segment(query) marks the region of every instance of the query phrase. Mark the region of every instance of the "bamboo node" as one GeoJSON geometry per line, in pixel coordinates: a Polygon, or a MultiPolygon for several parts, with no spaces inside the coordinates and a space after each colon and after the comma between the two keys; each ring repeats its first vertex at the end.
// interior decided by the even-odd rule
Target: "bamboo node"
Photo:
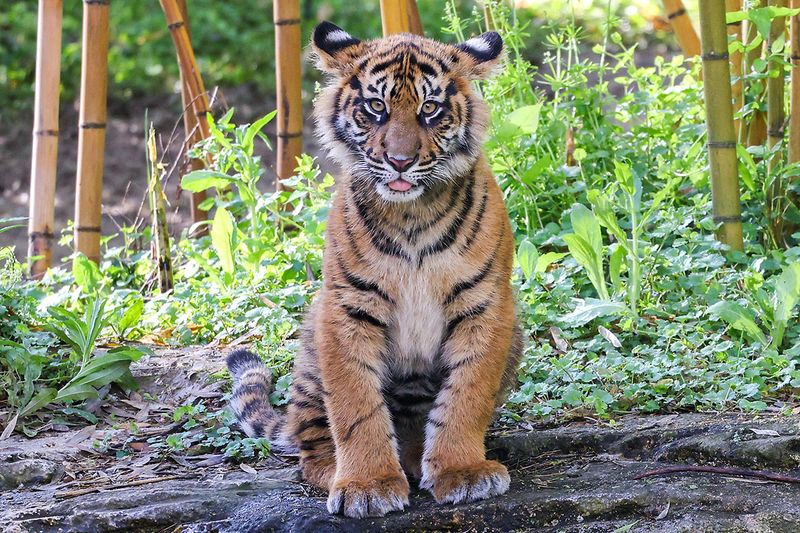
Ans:
{"type": "Polygon", "coordinates": [[[206,118],[206,117],[209,112],[208,110],[199,110],[201,111],[197,111],[196,114],[199,118],[206,118]]]}
{"type": "Polygon", "coordinates": [[[110,0],[83,0],[84,4],[89,5],[106,5],[106,6],[110,4],[110,0]]]}
{"type": "Polygon", "coordinates": [[[168,25],[168,30],[173,31],[184,26],[185,26],[185,22],[181,20],[182,21],[177,21],[168,25]]]}
{"type": "Polygon", "coordinates": [[[303,133],[301,132],[280,132],[276,135],[280,138],[286,138],[284,139],[302,137],[303,133]]]}
{"type": "Polygon", "coordinates": [[[274,23],[276,26],[291,25],[296,25],[301,23],[301,19],[297,18],[293,19],[287,19],[275,21],[274,23]]]}
{"type": "Polygon", "coordinates": [[[707,148],[736,148],[738,142],[734,141],[707,141],[707,148]]]}
{"type": "Polygon", "coordinates": [[[727,61],[729,58],[729,52],[718,53],[712,51],[702,55],[701,57],[703,61],[716,61],[723,60],[727,61]]]}
{"type": "Polygon", "coordinates": [[[59,130],[45,129],[41,129],[43,130],[35,130],[32,134],[39,136],[59,136],[59,130]]]}
{"type": "Polygon", "coordinates": [[[667,19],[669,20],[673,20],[673,19],[681,16],[686,14],[687,12],[685,8],[681,8],[674,12],[667,15],[667,19]]]}
{"type": "Polygon", "coordinates": [[[83,232],[98,233],[102,232],[100,227],[88,226],[76,226],[75,229],[76,232],[83,232]]]}
{"type": "Polygon", "coordinates": [[[768,131],[768,135],[769,137],[778,138],[783,138],[785,134],[783,128],[779,128],[781,129],[769,129],[768,131]]]}
{"type": "Polygon", "coordinates": [[[730,223],[734,223],[744,221],[742,215],[713,215],[713,219],[715,223],[723,223],[721,224],[730,223]]]}
{"type": "Polygon", "coordinates": [[[106,123],[104,122],[86,122],[80,124],[79,127],[83,129],[102,129],[106,128],[106,123]]]}

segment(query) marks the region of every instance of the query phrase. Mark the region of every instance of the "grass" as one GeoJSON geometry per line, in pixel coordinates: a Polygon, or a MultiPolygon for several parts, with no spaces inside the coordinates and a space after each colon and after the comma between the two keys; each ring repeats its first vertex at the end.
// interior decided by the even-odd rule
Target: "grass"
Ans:
{"type": "MultiPolygon", "coordinates": [[[[527,418],[555,420],[578,416],[616,417],[623,413],[726,410],[791,412],[800,382],[800,328],[795,315],[800,293],[800,246],[776,247],[768,237],[769,211],[764,209],[768,156],[761,147],[740,148],[747,248],[744,253],[728,251],[714,239],[699,66],[680,57],[656,59],[654,67],[636,66],[633,48],[607,24],[607,48],[595,60],[580,53],[586,36],[572,26],[552,30],[546,41],[549,51],[540,71],[525,59],[525,25],[498,6],[495,18],[510,50],[506,71],[481,86],[495,118],[486,151],[505,196],[518,245],[514,277],[521,319],[529,338],[517,384],[502,413],[507,422],[527,418]],[[541,89],[532,89],[529,79],[539,79],[541,89]]],[[[211,211],[210,236],[192,240],[183,235],[173,243],[175,290],[160,295],[152,282],[155,267],[149,255],[150,228],[122,228],[123,245],[106,249],[100,266],[79,260],[75,267],[54,269],[42,282],[27,281],[7,249],[0,270],[0,308],[11,318],[0,325],[0,377],[6,397],[21,413],[42,391],[73,382],[81,367],[54,331],[60,313],[84,313],[103,302],[100,338],[178,346],[249,339],[279,379],[272,401],[285,404],[301,315],[319,287],[326,217],[334,179],[320,174],[310,157],[301,158],[290,192],[262,194],[255,185],[264,170],[252,147],[270,116],[252,125],[237,125],[231,113],[214,122],[214,137],[195,148],[200,153],[214,154],[215,167],[184,177],[184,188],[215,191],[204,207],[211,211]],[[8,342],[22,344],[41,362],[42,374],[28,376],[15,365],[8,342]]],[[[175,415],[191,426],[162,445],[175,450],[198,445],[244,454],[258,454],[264,443],[243,441],[231,431],[221,411],[202,411],[196,404],[175,415]]],[[[52,413],[81,407],[78,400],[32,406],[20,427],[31,431],[52,413]]],[[[454,16],[447,23],[448,33],[469,32],[478,22],[454,16]]],[[[797,169],[784,165],[770,177],[787,180],[797,169]]]]}

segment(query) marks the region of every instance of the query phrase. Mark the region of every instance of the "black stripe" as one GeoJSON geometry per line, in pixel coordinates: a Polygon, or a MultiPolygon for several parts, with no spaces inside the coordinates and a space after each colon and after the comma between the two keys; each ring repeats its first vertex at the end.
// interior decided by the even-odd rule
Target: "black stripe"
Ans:
{"type": "Polygon", "coordinates": [[[455,285],[446,299],[443,305],[448,305],[454,301],[461,292],[473,288],[481,282],[486,277],[493,267],[498,251],[503,239],[502,240],[502,234],[488,260],[477,274],[472,278],[461,282],[455,285]]]}
{"type": "Polygon", "coordinates": [[[256,382],[257,383],[243,384],[239,384],[235,386],[235,390],[231,397],[231,401],[237,399],[249,393],[255,394],[262,397],[269,397],[270,391],[268,387],[264,383],[256,382]]]}
{"type": "Polygon", "coordinates": [[[294,399],[290,398],[288,403],[297,407],[301,409],[317,409],[324,408],[324,404],[321,402],[318,403],[314,402],[310,402],[306,400],[302,400],[294,399]]]}
{"type": "Polygon", "coordinates": [[[387,302],[394,304],[394,300],[384,291],[376,283],[365,280],[347,270],[341,258],[337,254],[336,259],[337,263],[348,284],[361,291],[375,293],[387,302]]]}
{"type": "Polygon", "coordinates": [[[423,259],[427,256],[440,253],[450,248],[457,238],[461,227],[467,214],[473,206],[474,200],[473,188],[474,186],[474,177],[471,177],[468,183],[464,200],[462,207],[450,225],[438,241],[428,246],[420,252],[418,266],[421,266],[423,259]]]}
{"type": "Polygon", "coordinates": [[[322,416],[301,422],[298,427],[296,432],[298,435],[311,428],[327,428],[329,424],[327,416],[322,416]]]}
{"type": "Polygon", "coordinates": [[[428,422],[432,425],[437,428],[441,428],[445,426],[444,422],[432,417],[429,417],[428,422]]]}
{"type": "Polygon", "coordinates": [[[467,319],[477,317],[484,313],[489,305],[488,301],[468,309],[449,321],[447,325],[445,337],[442,343],[443,344],[449,339],[457,326],[463,321],[467,319]]]}
{"type": "Polygon", "coordinates": [[[381,230],[373,222],[367,210],[367,206],[360,202],[353,191],[353,197],[359,218],[365,226],[373,246],[384,254],[400,258],[410,262],[411,258],[398,243],[392,240],[381,230]]]}
{"type": "Polygon", "coordinates": [[[344,308],[348,316],[358,321],[365,322],[383,329],[387,328],[386,324],[362,309],[350,306],[342,303],[340,307],[344,308]]]}
{"type": "Polygon", "coordinates": [[[318,445],[327,442],[331,440],[331,436],[326,436],[306,441],[302,440],[301,439],[299,449],[303,451],[312,451],[317,449],[318,445]]]}
{"type": "Polygon", "coordinates": [[[255,398],[243,406],[239,411],[238,418],[247,421],[252,416],[257,413],[260,413],[268,416],[274,414],[271,407],[268,402],[261,398],[255,398]]]}
{"type": "Polygon", "coordinates": [[[447,365],[449,370],[452,371],[462,366],[470,363],[478,359],[481,354],[475,353],[455,362],[447,365]]]}
{"type": "Polygon", "coordinates": [[[299,383],[294,382],[290,390],[290,395],[294,396],[295,393],[298,393],[306,398],[308,401],[317,402],[320,406],[323,405],[323,401],[318,394],[310,392],[306,387],[299,383]]]}
{"type": "Polygon", "coordinates": [[[462,252],[467,250],[472,244],[477,237],[481,222],[485,214],[488,200],[488,187],[484,186],[484,192],[479,209],[473,222],[470,229],[470,235],[466,240],[462,248],[462,252]]]}
{"type": "Polygon", "coordinates": [[[392,400],[401,406],[406,407],[410,407],[418,405],[424,403],[429,403],[433,400],[434,396],[430,395],[420,395],[405,393],[407,394],[399,394],[391,396],[390,397],[392,400]]]}
{"type": "Polygon", "coordinates": [[[375,415],[382,406],[380,402],[368,413],[360,417],[353,422],[349,427],[342,439],[343,442],[348,441],[352,436],[356,428],[370,418],[375,415]]]}

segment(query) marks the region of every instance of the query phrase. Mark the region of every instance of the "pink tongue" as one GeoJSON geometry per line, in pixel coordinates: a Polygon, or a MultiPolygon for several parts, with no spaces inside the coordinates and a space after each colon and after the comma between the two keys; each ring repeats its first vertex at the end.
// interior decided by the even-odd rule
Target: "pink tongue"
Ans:
{"type": "Polygon", "coordinates": [[[391,190],[399,192],[404,192],[409,190],[412,186],[411,182],[406,181],[401,178],[395,180],[388,183],[387,185],[391,190]]]}

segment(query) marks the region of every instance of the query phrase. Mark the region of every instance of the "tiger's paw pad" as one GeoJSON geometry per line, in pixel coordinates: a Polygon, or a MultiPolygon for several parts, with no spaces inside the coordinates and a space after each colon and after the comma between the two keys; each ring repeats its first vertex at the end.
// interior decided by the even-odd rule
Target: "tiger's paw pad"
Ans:
{"type": "Polygon", "coordinates": [[[510,483],[510,477],[505,466],[495,461],[487,460],[470,466],[446,469],[433,476],[431,480],[423,480],[423,488],[428,488],[437,502],[441,504],[446,503],[456,504],[472,502],[503,494],[508,490],[510,483]]]}
{"type": "Polygon", "coordinates": [[[336,481],[331,490],[327,502],[328,511],[333,514],[343,514],[350,518],[379,517],[393,511],[401,511],[409,502],[409,485],[404,475],[369,480],[348,478],[336,481]]]}

